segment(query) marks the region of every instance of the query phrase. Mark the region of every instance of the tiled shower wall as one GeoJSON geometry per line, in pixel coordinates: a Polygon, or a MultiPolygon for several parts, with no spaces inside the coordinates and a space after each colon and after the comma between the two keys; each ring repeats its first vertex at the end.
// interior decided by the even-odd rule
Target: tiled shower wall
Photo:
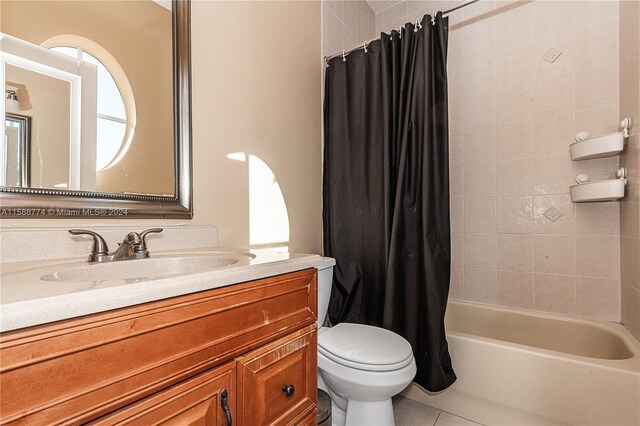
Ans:
{"type": "Polygon", "coordinates": [[[626,197],[622,200],[620,208],[621,242],[622,314],[622,322],[635,337],[640,341],[640,245],[639,241],[640,213],[639,179],[640,109],[640,1],[621,1],[620,6],[620,112],[622,117],[631,117],[635,123],[632,135],[619,162],[628,169],[629,177],[626,197]]]}
{"type": "MultiPolygon", "coordinates": [[[[571,162],[569,147],[578,132],[585,131],[593,135],[617,131],[619,120],[619,7],[616,1],[522,1],[510,2],[482,0],[450,15],[449,62],[449,82],[452,218],[452,263],[451,298],[551,312],[587,318],[620,321],[620,235],[619,202],[572,204],[568,191],[578,173],[588,173],[592,180],[615,177],[619,157],[577,162],[571,162]]],[[[376,27],[382,29],[408,18],[420,2],[402,2],[376,15],[376,27]]],[[[452,4],[423,2],[427,7],[416,14],[445,9],[452,4]]]]}
{"type": "MultiPolygon", "coordinates": [[[[620,202],[572,204],[568,191],[578,173],[586,173],[594,180],[613,177],[619,165],[618,157],[577,162],[571,162],[569,147],[578,132],[586,131],[593,135],[617,131],[620,118],[619,73],[619,3],[615,1],[482,1],[450,14],[449,60],[450,160],[452,207],[452,266],[451,297],[475,302],[552,312],[586,318],[621,321],[620,202]]],[[[376,33],[396,28],[425,14],[447,9],[460,1],[403,1],[377,13],[375,23],[376,33]]],[[[331,37],[331,27],[325,26],[327,40],[331,37]]],[[[638,289],[627,284],[625,292],[638,289]]]]}
{"type": "Polygon", "coordinates": [[[376,36],[375,29],[375,14],[366,1],[362,0],[357,1],[341,0],[323,0],[323,52],[324,56],[329,56],[352,48],[372,39],[376,36]]]}
{"type": "Polygon", "coordinates": [[[422,17],[426,14],[433,14],[438,10],[445,10],[455,6],[461,4],[461,1],[451,0],[427,0],[411,1],[403,0],[377,13],[375,21],[376,34],[383,32],[389,33],[391,29],[398,29],[403,26],[407,22],[414,22],[422,17]]]}

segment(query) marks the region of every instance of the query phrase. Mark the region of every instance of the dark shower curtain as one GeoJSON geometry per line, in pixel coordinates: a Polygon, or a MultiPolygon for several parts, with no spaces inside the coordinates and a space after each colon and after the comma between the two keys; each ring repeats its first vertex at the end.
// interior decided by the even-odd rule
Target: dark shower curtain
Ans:
{"type": "Polygon", "coordinates": [[[414,381],[430,391],[442,391],[456,380],[448,350],[443,321],[448,297],[450,273],[450,251],[447,77],[446,71],[448,20],[439,13],[432,24],[430,16],[425,16],[416,32],[413,24],[406,24],[401,33],[384,34],[364,49],[331,59],[325,75],[325,134],[323,196],[324,252],[337,260],[329,313],[332,323],[353,322],[380,326],[398,333],[411,343],[418,368],[414,381]]]}

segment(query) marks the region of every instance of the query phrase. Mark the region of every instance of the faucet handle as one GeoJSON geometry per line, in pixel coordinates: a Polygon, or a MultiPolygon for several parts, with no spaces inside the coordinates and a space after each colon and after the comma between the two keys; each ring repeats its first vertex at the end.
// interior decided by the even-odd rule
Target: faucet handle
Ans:
{"type": "Polygon", "coordinates": [[[151,228],[144,231],[143,231],[139,234],[141,239],[142,239],[141,250],[147,250],[146,247],[146,236],[151,233],[160,233],[164,230],[161,228],[151,228]]]}
{"type": "Polygon", "coordinates": [[[103,237],[99,234],[95,232],[89,230],[83,229],[71,229],[67,231],[73,235],[89,235],[93,237],[94,244],[93,249],[91,253],[91,257],[99,255],[106,255],[108,252],[108,247],[106,242],[103,237]]]}

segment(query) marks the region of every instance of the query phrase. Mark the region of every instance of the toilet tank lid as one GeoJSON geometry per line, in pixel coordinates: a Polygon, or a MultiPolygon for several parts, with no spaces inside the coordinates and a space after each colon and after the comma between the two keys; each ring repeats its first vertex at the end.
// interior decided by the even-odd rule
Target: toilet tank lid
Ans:
{"type": "Polygon", "coordinates": [[[328,257],[324,257],[323,259],[323,263],[315,267],[319,270],[323,270],[328,268],[333,267],[336,265],[336,261],[334,258],[328,257]]]}

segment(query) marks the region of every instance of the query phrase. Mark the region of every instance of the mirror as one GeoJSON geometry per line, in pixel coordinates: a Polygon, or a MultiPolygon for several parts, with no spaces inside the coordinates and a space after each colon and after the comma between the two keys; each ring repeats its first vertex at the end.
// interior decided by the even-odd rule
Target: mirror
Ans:
{"type": "Polygon", "coordinates": [[[67,217],[71,216],[136,217],[191,217],[190,64],[189,19],[189,0],[55,1],[3,0],[0,5],[0,78],[5,88],[5,101],[1,108],[5,118],[5,138],[0,154],[0,185],[1,217],[67,217]]]}

